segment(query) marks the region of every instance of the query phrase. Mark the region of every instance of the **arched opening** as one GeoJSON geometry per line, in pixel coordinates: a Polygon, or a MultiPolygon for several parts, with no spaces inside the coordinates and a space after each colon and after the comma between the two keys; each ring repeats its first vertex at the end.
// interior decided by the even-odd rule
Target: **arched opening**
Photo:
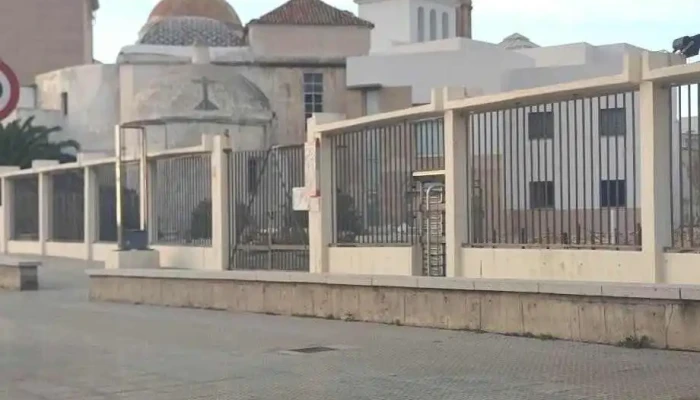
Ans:
{"type": "Polygon", "coordinates": [[[430,40],[436,40],[437,38],[437,14],[435,10],[434,9],[430,11],[430,40]]]}
{"type": "Polygon", "coordinates": [[[425,41],[425,12],[423,7],[419,7],[418,10],[417,21],[418,41],[421,42],[425,41]]]}
{"type": "Polygon", "coordinates": [[[449,17],[447,12],[443,12],[442,15],[442,38],[445,39],[449,38],[450,34],[449,17]]]}

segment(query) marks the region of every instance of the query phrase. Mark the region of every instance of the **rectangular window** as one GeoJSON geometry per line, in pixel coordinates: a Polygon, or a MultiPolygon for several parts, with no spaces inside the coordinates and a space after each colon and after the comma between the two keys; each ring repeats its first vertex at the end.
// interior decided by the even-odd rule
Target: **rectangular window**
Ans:
{"type": "Polygon", "coordinates": [[[68,113],[68,93],[66,92],[62,92],[61,95],[61,110],[64,116],[66,116],[68,113]]]}
{"type": "Polygon", "coordinates": [[[626,132],[626,112],[625,108],[610,108],[599,110],[599,131],[601,137],[620,136],[624,136],[626,132]]]}
{"type": "Polygon", "coordinates": [[[600,182],[600,203],[601,207],[626,207],[626,180],[604,180],[600,182]]]}
{"type": "Polygon", "coordinates": [[[530,140],[551,139],[554,137],[554,114],[550,111],[545,111],[543,112],[530,112],[528,115],[528,137],[530,140]]]}
{"type": "Polygon", "coordinates": [[[555,208],[554,187],[554,181],[540,181],[536,182],[529,182],[530,208],[532,209],[555,208]]]}
{"type": "Polygon", "coordinates": [[[363,101],[363,115],[371,115],[376,114],[380,112],[379,90],[375,89],[368,89],[362,91],[363,101]]]}
{"type": "Polygon", "coordinates": [[[303,78],[304,108],[305,106],[305,120],[311,117],[313,113],[319,113],[324,111],[323,106],[323,97],[324,93],[323,80],[323,73],[304,73],[303,78]]]}

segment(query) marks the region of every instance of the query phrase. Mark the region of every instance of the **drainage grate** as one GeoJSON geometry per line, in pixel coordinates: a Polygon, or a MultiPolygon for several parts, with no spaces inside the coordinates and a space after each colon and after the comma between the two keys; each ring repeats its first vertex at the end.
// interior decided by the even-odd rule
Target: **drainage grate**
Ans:
{"type": "Polygon", "coordinates": [[[327,347],[319,346],[315,347],[311,347],[296,349],[290,350],[291,352],[309,354],[324,352],[330,351],[334,351],[335,349],[327,347]]]}

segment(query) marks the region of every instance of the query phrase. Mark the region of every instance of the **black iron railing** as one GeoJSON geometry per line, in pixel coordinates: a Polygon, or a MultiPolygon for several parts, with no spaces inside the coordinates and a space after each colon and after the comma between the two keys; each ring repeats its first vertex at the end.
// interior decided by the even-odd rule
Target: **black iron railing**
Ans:
{"type": "Polygon", "coordinates": [[[567,101],[521,106],[471,114],[467,120],[469,136],[467,169],[471,172],[468,183],[469,233],[467,245],[602,246],[640,247],[641,243],[638,184],[639,179],[638,92],[624,92],[602,96],[578,98],[567,101]]]}

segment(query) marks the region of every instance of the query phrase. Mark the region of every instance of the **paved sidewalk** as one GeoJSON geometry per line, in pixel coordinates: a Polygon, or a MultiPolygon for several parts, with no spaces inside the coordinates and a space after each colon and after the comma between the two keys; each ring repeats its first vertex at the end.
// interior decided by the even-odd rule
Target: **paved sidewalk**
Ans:
{"type": "Polygon", "coordinates": [[[48,259],[40,272],[42,288],[38,293],[0,292],[0,399],[18,400],[105,399],[159,400],[216,399],[236,400],[257,399],[351,400],[412,399],[506,400],[640,399],[700,400],[700,354],[651,350],[634,350],[605,346],[383,325],[209,311],[92,303],[87,302],[87,279],[82,272],[89,264],[78,261],[48,259]],[[291,350],[322,346],[326,351],[304,353],[291,350]]]}

